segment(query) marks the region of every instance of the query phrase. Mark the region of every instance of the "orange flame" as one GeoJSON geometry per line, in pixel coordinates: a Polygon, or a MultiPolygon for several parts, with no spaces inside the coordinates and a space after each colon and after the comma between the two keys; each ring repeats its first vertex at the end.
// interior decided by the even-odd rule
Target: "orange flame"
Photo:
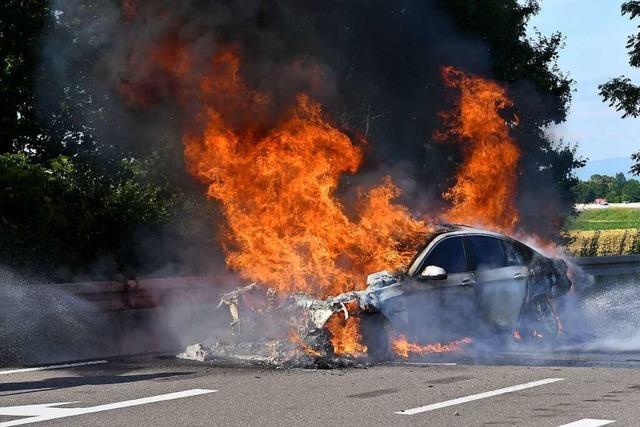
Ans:
{"type": "MultiPolygon", "coordinates": [[[[389,177],[368,191],[359,191],[359,201],[354,214],[348,216],[336,193],[341,176],[356,173],[362,161],[362,141],[359,145],[326,119],[319,104],[301,93],[290,107],[281,111],[270,96],[249,88],[241,78],[239,57],[232,48],[216,54],[205,71],[193,61],[184,45],[168,37],[158,48],[131,58],[130,67],[143,69],[133,79],[121,82],[121,91],[128,106],[148,107],[153,104],[158,77],[172,79],[168,89],[176,100],[193,111],[193,119],[183,137],[185,159],[189,172],[207,186],[207,196],[219,202],[226,222],[218,235],[226,255],[227,265],[249,280],[256,281],[277,289],[280,295],[303,291],[319,298],[365,287],[365,274],[384,269],[393,270],[403,267],[421,244],[428,227],[425,222],[412,218],[407,208],[394,202],[400,193],[389,177]]],[[[444,83],[461,91],[456,111],[444,114],[449,129],[445,136],[464,143],[465,164],[459,170],[455,184],[444,196],[453,203],[446,219],[458,222],[467,222],[508,231],[517,223],[518,217],[514,204],[516,167],[520,154],[499,111],[511,104],[503,87],[446,66],[443,70],[444,83]]],[[[360,342],[359,318],[351,317],[345,321],[334,315],[327,323],[336,354],[358,354],[367,350],[360,342]]],[[[432,345],[427,349],[406,341],[406,352],[445,351],[457,343],[432,345]]],[[[125,0],[122,5],[135,5],[135,0],[125,0]]]]}
{"type": "Polygon", "coordinates": [[[416,343],[409,342],[405,336],[401,335],[392,341],[392,348],[395,354],[404,358],[408,358],[410,353],[418,354],[441,353],[453,352],[459,350],[464,346],[472,343],[472,339],[467,337],[448,343],[438,343],[421,345],[416,343]]]}
{"type": "Polygon", "coordinates": [[[296,344],[306,355],[314,357],[318,357],[322,356],[322,354],[309,346],[310,345],[301,339],[299,334],[296,329],[293,328],[289,330],[288,337],[290,342],[296,344]]]}
{"type": "MultiPolygon", "coordinates": [[[[207,195],[219,201],[226,220],[221,239],[226,255],[227,265],[248,279],[272,286],[283,294],[300,291],[322,297],[365,287],[365,275],[372,271],[401,268],[410,260],[427,228],[424,222],[413,219],[406,207],[393,203],[400,191],[387,176],[380,185],[360,194],[356,219],[349,218],[335,194],[341,175],[356,173],[362,159],[362,150],[345,134],[330,124],[323,116],[320,106],[303,94],[297,97],[296,104],[268,127],[271,102],[268,96],[249,89],[239,76],[239,59],[233,52],[227,51],[214,58],[211,72],[199,82],[199,91],[205,107],[203,114],[204,126],[201,132],[191,132],[184,136],[185,156],[189,172],[208,185],[207,195]]],[[[352,317],[344,322],[334,315],[326,325],[336,354],[359,355],[367,350],[360,342],[359,319],[352,317]]],[[[183,75],[183,66],[168,67],[183,75]]]]}
{"type": "Polygon", "coordinates": [[[203,132],[191,132],[184,137],[185,155],[189,172],[208,185],[208,196],[219,201],[226,220],[226,226],[222,238],[228,265],[250,280],[267,284],[285,293],[302,291],[321,297],[364,287],[364,277],[371,271],[399,268],[408,261],[426,229],[425,222],[412,219],[407,208],[392,202],[400,193],[389,178],[368,192],[361,192],[357,218],[350,219],[335,194],[341,175],[355,173],[361,163],[362,151],[348,136],[331,125],[323,116],[320,106],[305,95],[298,96],[296,104],[270,127],[265,127],[271,101],[266,95],[248,89],[238,74],[239,62],[235,54],[228,52],[216,56],[213,62],[213,71],[199,82],[206,108],[203,116],[205,123],[203,132]],[[256,120],[247,122],[247,116],[256,120]]]}
{"type": "Polygon", "coordinates": [[[355,316],[350,316],[345,321],[341,314],[336,314],[329,319],[325,325],[331,336],[331,342],[335,354],[340,355],[347,355],[358,356],[367,353],[367,347],[361,343],[360,326],[360,318],[355,316]]]}
{"type": "Polygon", "coordinates": [[[459,90],[460,94],[455,110],[442,114],[448,129],[443,133],[438,134],[437,138],[451,140],[463,144],[464,161],[459,169],[453,186],[442,196],[452,202],[452,206],[445,215],[447,220],[481,226],[505,232],[512,232],[518,221],[518,214],[515,204],[517,169],[521,151],[509,134],[509,124],[499,115],[500,111],[512,105],[512,101],[507,96],[506,89],[495,82],[465,73],[450,66],[442,69],[442,77],[447,86],[459,90]]]}

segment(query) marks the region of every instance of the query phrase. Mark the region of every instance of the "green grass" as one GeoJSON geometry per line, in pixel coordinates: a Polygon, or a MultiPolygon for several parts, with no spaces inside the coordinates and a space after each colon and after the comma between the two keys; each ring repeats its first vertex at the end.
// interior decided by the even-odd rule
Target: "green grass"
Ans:
{"type": "Polygon", "coordinates": [[[601,209],[587,210],[580,213],[577,218],[571,220],[568,225],[570,230],[601,230],[624,229],[635,229],[640,228],[640,209],[626,208],[610,208],[606,209],[601,209]]]}

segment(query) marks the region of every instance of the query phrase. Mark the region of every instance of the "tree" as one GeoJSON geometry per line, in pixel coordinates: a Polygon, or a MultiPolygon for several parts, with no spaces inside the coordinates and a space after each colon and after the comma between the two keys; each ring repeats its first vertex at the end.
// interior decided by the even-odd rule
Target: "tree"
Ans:
{"type": "Polygon", "coordinates": [[[575,195],[574,190],[579,181],[573,173],[575,169],[584,165],[584,160],[576,156],[575,148],[565,143],[553,141],[543,130],[552,123],[559,123],[565,121],[571,98],[572,80],[558,68],[557,61],[564,39],[559,32],[546,37],[539,34],[534,38],[527,36],[527,22],[541,10],[538,1],[490,0],[479,2],[471,2],[467,0],[439,0],[442,7],[449,12],[458,28],[472,36],[479,36],[487,45],[493,73],[498,80],[506,84],[515,102],[514,113],[519,119],[520,124],[511,131],[518,141],[522,151],[521,171],[518,184],[521,221],[527,230],[553,238],[557,238],[562,218],[572,213],[575,195]],[[537,209],[541,205],[547,206],[544,210],[537,209]]]}
{"type": "Polygon", "coordinates": [[[637,152],[631,155],[632,160],[636,163],[632,165],[631,170],[630,172],[637,176],[640,175],[640,152],[637,152]]]}
{"type": "MultiPolygon", "coordinates": [[[[0,161],[0,267],[45,278],[68,280],[87,274],[97,278],[128,270],[147,271],[161,268],[197,251],[188,252],[189,245],[202,247],[202,254],[212,254],[209,238],[194,230],[194,224],[210,217],[209,206],[196,189],[175,180],[167,171],[182,163],[160,142],[144,153],[136,152],[119,140],[101,137],[94,128],[110,126],[106,99],[97,90],[82,66],[74,67],[71,79],[56,80],[55,76],[61,67],[57,56],[62,48],[76,52],[70,25],[86,25],[86,20],[61,18],[49,0],[6,0],[0,7],[0,161]]],[[[91,17],[100,1],[88,0],[82,3],[82,9],[91,17]]],[[[92,62],[78,54],[73,57],[76,61],[92,62]]]]}
{"type": "Polygon", "coordinates": [[[6,0],[0,8],[0,56],[3,60],[0,69],[0,153],[18,149],[24,149],[46,133],[37,115],[33,83],[38,73],[37,65],[38,61],[37,54],[39,37],[46,24],[49,14],[49,2],[45,0],[6,0]]]}
{"type": "MultiPolygon", "coordinates": [[[[622,117],[626,118],[630,116],[635,118],[640,116],[640,86],[634,84],[630,78],[623,75],[618,77],[614,78],[603,84],[599,85],[599,92],[605,102],[608,102],[609,106],[614,107],[617,111],[622,112],[622,117]]],[[[640,32],[629,36],[626,45],[629,56],[629,64],[634,67],[640,67],[640,32]]],[[[629,18],[633,20],[640,15],[640,1],[634,0],[623,3],[621,7],[621,11],[622,15],[629,15],[629,18]]],[[[635,163],[631,168],[631,172],[635,175],[640,175],[640,151],[631,156],[635,163]]]]}
{"type": "Polygon", "coordinates": [[[640,182],[634,179],[627,181],[623,190],[623,201],[636,202],[640,201],[640,182]]]}
{"type": "Polygon", "coordinates": [[[576,200],[577,203],[590,203],[594,201],[596,197],[596,192],[591,182],[587,181],[579,181],[575,188],[576,200]]]}
{"type": "Polygon", "coordinates": [[[107,181],[90,169],[79,169],[71,158],[61,156],[45,164],[33,163],[25,153],[0,155],[0,187],[5,191],[0,201],[0,260],[4,266],[46,275],[59,269],[83,268],[91,264],[98,256],[116,254],[113,260],[123,269],[135,264],[135,259],[123,260],[117,259],[119,246],[133,244],[131,237],[139,225],[160,226],[168,221],[172,213],[164,199],[160,188],[144,181],[144,165],[136,161],[126,161],[121,168],[122,178],[116,181],[107,181]]]}
{"type": "Polygon", "coordinates": [[[600,198],[606,199],[610,202],[618,203],[623,202],[636,202],[640,201],[640,181],[633,179],[626,179],[623,173],[617,173],[614,177],[605,175],[592,175],[588,181],[579,181],[575,187],[576,202],[581,203],[593,203],[595,199],[600,198]]]}

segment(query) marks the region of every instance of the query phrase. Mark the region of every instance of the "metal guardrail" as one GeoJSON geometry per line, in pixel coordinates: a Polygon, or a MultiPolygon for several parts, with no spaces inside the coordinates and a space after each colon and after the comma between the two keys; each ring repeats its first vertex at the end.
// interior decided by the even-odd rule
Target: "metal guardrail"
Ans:
{"type": "Polygon", "coordinates": [[[594,276],[610,276],[625,275],[640,274],[640,255],[623,255],[621,256],[580,257],[571,259],[574,263],[582,268],[585,272],[594,276]]]}
{"type": "Polygon", "coordinates": [[[56,288],[90,302],[104,310],[109,311],[149,308],[164,306],[215,304],[219,302],[220,287],[215,286],[216,278],[209,276],[192,276],[188,277],[177,277],[131,280],[125,283],[113,281],[55,284],[56,288]]]}
{"type": "MultiPolygon", "coordinates": [[[[57,288],[91,302],[108,311],[115,311],[163,306],[206,304],[218,304],[221,290],[215,277],[209,276],[191,276],[185,277],[143,279],[125,283],[113,281],[57,284],[57,288]]],[[[584,272],[593,276],[610,276],[640,274],[640,255],[626,255],[620,256],[582,257],[570,259],[577,265],[582,268],[584,272]]]]}
{"type": "MultiPolygon", "coordinates": [[[[219,301],[221,291],[228,290],[232,283],[223,283],[223,279],[207,276],[193,276],[150,279],[142,279],[125,283],[113,281],[60,284],[53,286],[62,292],[49,295],[45,291],[40,305],[16,306],[16,298],[4,298],[0,300],[0,329],[3,325],[3,314],[16,329],[18,338],[4,335],[0,343],[0,361],[4,351],[11,355],[13,351],[23,345],[22,336],[31,333],[31,323],[37,318],[44,329],[43,336],[50,337],[57,347],[47,353],[51,362],[82,358],[93,358],[157,352],[173,353],[210,335],[212,331],[229,321],[227,311],[214,309],[219,301]],[[13,316],[19,319],[27,315],[29,320],[22,330],[13,316]],[[72,295],[82,301],[88,301],[87,305],[66,299],[66,295],[72,295]],[[76,331],[76,322],[83,324],[80,335],[76,331]],[[53,311],[42,310],[41,305],[46,307],[53,306],[53,311]],[[54,307],[59,304],[64,308],[61,312],[54,307]]],[[[589,274],[598,277],[631,274],[640,274],[640,255],[576,258],[571,260],[589,274]]],[[[39,347],[26,346],[19,355],[27,361],[31,357],[40,357],[39,347]]],[[[41,359],[34,359],[30,363],[41,363],[41,359]]],[[[34,291],[34,297],[40,294],[34,291]]]]}
{"type": "Polygon", "coordinates": [[[208,337],[220,325],[227,324],[228,311],[214,310],[220,299],[220,292],[230,286],[222,277],[194,276],[190,277],[148,278],[124,282],[113,281],[26,285],[21,287],[9,287],[0,300],[0,363],[36,364],[150,353],[176,353],[188,345],[208,337]],[[33,334],[37,326],[37,335],[33,334]]]}

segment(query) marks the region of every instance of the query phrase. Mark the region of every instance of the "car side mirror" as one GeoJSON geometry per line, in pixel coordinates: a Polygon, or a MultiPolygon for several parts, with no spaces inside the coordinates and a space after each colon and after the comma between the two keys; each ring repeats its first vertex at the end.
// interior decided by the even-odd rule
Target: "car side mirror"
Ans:
{"type": "Polygon", "coordinates": [[[447,278],[447,274],[444,268],[432,265],[429,265],[424,269],[420,275],[420,278],[427,280],[443,280],[447,278]]]}

